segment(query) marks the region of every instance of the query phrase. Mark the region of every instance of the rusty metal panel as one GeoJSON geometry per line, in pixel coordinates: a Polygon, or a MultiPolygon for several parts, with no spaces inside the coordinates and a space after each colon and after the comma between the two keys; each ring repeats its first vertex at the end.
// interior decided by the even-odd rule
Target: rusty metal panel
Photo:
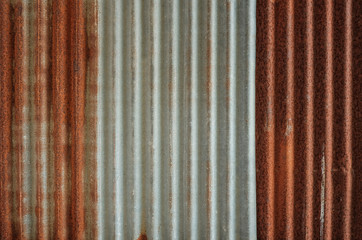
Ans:
{"type": "Polygon", "coordinates": [[[361,116],[362,112],[361,85],[361,1],[258,1],[257,14],[256,69],[256,156],[258,239],[358,239],[362,237],[361,198],[361,116]]]}
{"type": "Polygon", "coordinates": [[[92,139],[96,139],[96,114],[95,101],[97,77],[97,14],[96,1],[15,1],[1,1],[0,12],[1,17],[0,36],[0,137],[0,174],[1,178],[0,193],[1,210],[0,215],[0,239],[64,239],[68,237],[72,239],[84,238],[89,229],[93,229],[93,223],[97,218],[95,203],[97,199],[96,176],[92,172],[96,165],[96,158],[91,158],[96,152],[96,145],[92,143],[92,139]]]}
{"type": "Polygon", "coordinates": [[[0,203],[0,239],[241,239],[256,239],[256,215],[254,117],[255,0],[194,1],[88,0],[79,1],[63,0],[0,0],[0,203]]]}

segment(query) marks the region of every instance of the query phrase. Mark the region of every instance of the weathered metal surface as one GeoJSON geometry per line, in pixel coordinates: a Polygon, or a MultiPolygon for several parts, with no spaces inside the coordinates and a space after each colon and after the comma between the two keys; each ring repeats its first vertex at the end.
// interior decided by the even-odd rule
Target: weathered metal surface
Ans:
{"type": "Polygon", "coordinates": [[[99,21],[100,53],[98,91],[98,190],[99,201],[98,236],[105,239],[114,237],[135,238],[145,233],[149,238],[182,239],[256,238],[254,166],[254,58],[255,4],[241,1],[156,1],[104,1],[99,3],[99,21]]]}
{"type": "Polygon", "coordinates": [[[96,127],[94,120],[95,111],[88,111],[95,103],[89,93],[97,94],[92,88],[97,80],[97,46],[97,31],[96,2],[88,1],[1,1],[0,61],[1,67],[0,79],[1,89],[0,113],[1,125],[0,195],[1,199],[0,239],[62,239],[66,238],[79,239],[85,237],[85,229],[91,229],[97,218],[92,206],[86,199],[96,199],[96,190],[86,191],[85,185],[97,180],[95,176],[90,181],[86,176],[90,175],[96,162],[96,158],[86,157],[86,153],[96,153],[96,147],[85,143],[85,136],[95,131],[96,127]]]}
{"type": "Polygon", "coordinates": [[[258,1],[257,12],[257,21],[256,96],[256,144],[258,239],[333,239],[358,239],[362,236],[361,215],[362,204],[361,199],[361,116],[362,112],[361,103],[361,24],[361,1],[336,1],[327,0],[323,1],[258,1]]]}
{"type": "Polygon", "coordinates": [[[90,0],[76,1],[64,0],[6,1],[0,1],[0,203],[0,239],[225,239],[256,239],[256,220],[254,118],[255,1],[192,1],[90,0]]]}

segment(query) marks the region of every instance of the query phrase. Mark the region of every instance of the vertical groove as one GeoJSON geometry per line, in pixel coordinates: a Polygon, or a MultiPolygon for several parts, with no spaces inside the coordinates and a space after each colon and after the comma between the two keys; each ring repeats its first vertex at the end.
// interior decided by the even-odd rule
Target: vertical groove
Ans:
{"type": "Polygon", "coordinates": [[[345,202],[343,220],[344,218],[344,235],[345,239],[351,239],[351,223],[352,201],[352,135],[352,117],[353,119],[352,110],[352,99],[353,95],[352,88],[352,26],[352,0],[346,0],[346,4],[345,17],[346,15],[345,23],[345,27],[346,31],[345,36],[345,70],[344,74],[345,82],[345,94],[344,92],[345,100],[345,125],[344,123],[345,129],[344,130],[346,162],[346,186],[344,202],[345,202]]]}
{"type": "MultiPolygon", "coordinates": [[[[352,131],[352,155],[352,182],[351,186],[352,192],[351,226],[351,239],[357,239],[361,236],[362,222],[362,214],[360,214],[362,210],[362,164],[362,143],[361,139],[362,133],[362,114],[362,80],[361,82],[362,70],[361,66],[362,64],[362,31],[360,31],[362,28],[362,1],[352,1],[352,9],[350,10],[350,4],[348,1],[347,13],[351,14],[352,20],[347,19],[347,25],[352,24],[351,32],[348,32],[347,37],[352,37],[352,39],[348,39],[346,43],[350,46],[351,61],[349,66],[352,71],[351,80],[352,99],[351,103],[352,111],[352,125],[350,130],[352,131]],[[349,41],[353,41],[350,44],[349,41]]],[[[351,74],[349,71],[347,73],[351,74]]]]}
{"type": "Polygon", "coordinates": [[[307,16],[306,17],[306,58],[307,63],[306,70],[306,86],[307,90],[306,95],[306,124],[306,179],[306,197],[305,195],[306,207],[305,221],[306,223],[306,232],[305,239],[311,239],[313,236],[313,196],[314,192],[313,189],[314,175],[313,171],[314,167],[314,126],[313,122],[314,110],[314,63],[313,59],[314,55],[313,50],[314,44],[313,37],[314,39],[313,30],[313,1],[307,1],[306,12],[307,16]]]}
{"type": "Polygon", "coordinates": [[[103,239],[114,238],[115,230],[114,195],[115,191],[114,172],[115,150],[114,146],[115,142],[115,122],[114,107],[115,95],[110,93],[114,92],[114,62],[113,27],[114,1],[100,1],[99,18],[99,35],[106,37],[101,37],[99,43],[99,51],[100,55],[99,64],[98,85],[97,114],[98,118],[97,135],[97,179],[98,183],[97,187],[98,193],[98,238],[103,239]]]}
{"type": "Polygon", "coordinates": [[[178,239],[180,232],[179,220],[180,216],[180,201],[179,203],[180,195],[180,175],[179,177],[180,169],[180,127],[180,105],[179,107],[180,100],[180,96],[179,92],[180,86],[179,61],[179,41],[180,37],[179,26],[180,22],[179,17],[179,12],[180,4],[178,0],[174,0],[172,7],[172,74],[172,104],[171,109],[172,113],[172,124],[171,128],[172,140],[172,148],[171,157],[172,161],[171,165],[172,187],[172,207],[171,211],[172,217],[172,239],[178,239]]]}
{"type": "Polygon", "coordinates": [[[72,229],[70,235],[73,239],[84,239],[84,187],[83,183],[84,171],[84,129],[85,115],[84,111],[85,103],[85,76],[86,72],[85,57],[85,34],[83,8],[83,1],[78,1],[76,2],[72,2],[71,9],[71,24],[70,39],[71,45],[70,50],[71,64],[70,68],[71,90],[71,129],[72,144],[71,145],[71,194],[72,198],[71,205],[71,223],[72,229]]]}
{"type": "Polygon", "coordinates": [[[161,14],[160,12],[161,4],[159,0],[154,0],[153,3],[153,71],[153,137],[153,203],[153,238],[155,239],[159,236],[161,236],[162,228],[160,212],[161,214],[161,197],[162,193],[161,182],[161,165],[162,161],[161,148],[161,82],[160,70],[161,66],[161,48],[160,44],[161,26],[161,14]]]}
{"type": "Polygon", "coordinates": [[[1,32],[0,45],[0,105],[2,113],[0,116],[0,138],[1,142],[0,147],[0,170],[1,174],[0,183],[0,201],[2,205],[0,212],[0,239],[11,239],[12,234],[11,223],[11,181],[10,183],[11,175],[11,119],[11,99],[12,95],[11,91],[12,87],[11,76],[11,50],[10,31],[11,27],[10,18],[10,1],[0,1],[0,28],[1,32]]]}
{"type": "Polygon", "coordinates": [[[198,188],[199,182],[198,178],[199,174],[199,150],[198,152],[199,146],[198,112],[198,76],[199,78],[198,70],[199,72],[198,65],[198,23],[198,0],[193,0],[191,4],[191,154],[191,184],[191,219],[190,224],[191,234],[190,239],[194,240],[198,239],[199,224],[198,220],[199,212],[199,205],[198,200],[199,190],[198,188]]]}
{"type": "Polygon", "coordinates": [[[53,106],[53,114],[54,128],[53,132],[54,144],[54,169],[55,173],[54,180],[55,185],[54,196],[54,212],[55,216],[54,223],[54,237],[58,239],[65,239],[67,234],[66,215],[67,202],[66,197],[66,163],[67,149],[66,151],[67,139],[66,121],[67,105],[66,101],[67,89],[66,85],[67,73],[66,63],[67,55],[67,35],[65,27],[67,23],[67,11],[66,0],[53,1],[53,10],[52,55],[52,62],[53,106]]]}
{"type": "Polygon", "coordinates": [[[333,2],[330,0],[326,0],[326,44],[326,71],[325,75],[326,81],[326,97],[325,101],[326,121],[326,139],[325,158],[326,162],[325,177],[326,181],[325,190],[325,218],[324,222],[325,226],[323,235],[326,240],[332,239],[332,219],[333,197],[332,167],[333,163],[333,2]]]}
{"type": "Polygon", "coordinates": [[[217,39],[218,35],[217,33],[218,29],[218,11],[217,0],[212,0],[211,5],[211,21],[210,23],[211,27],[210,32],[211,30],[210,42],[211,40],[210,79],[210,89],[211,93],[210,100],[211,104],[210,109],[210,150],[211,186],[211,205],[210,236],[211,239],[219,239],[218,232],[218,180],[217,176],[218,172],[218,124],[217,120],[218,118],[218,108],[217,110],[218,100],[217,82],[218,76],[217,77],[218,60],[217,50],[218,43],[217,39]]]}
{"type": "Polygon", "coordinates": [[[286,180],[286,237],[288,239],[294,239],[294,214],[293,210],[294,206],[294,100],[294,34],[294,1],[288,1],[287,12],[287,78],[286,114],[286,133],[285,131],[287,145],[286,162],[287,179],[286,180]]]}
{"type": "Polygon", "coordinates": [[[123,49],[123,13],[122,15],[123,7],[123,1],[114,1],[114,15],[115,19],[113,23],[115,31],[114,32],[114,94],[115,98],[114,102],[115,114],[115,127],[114,131],[115,137],[115,154],[114,159],[115,163],[115,204],[114,202],[115,210],[115,235],[116,239],[124,239],[124,233],[123,225],[124,217],[124,213],[123,209],[124,205],[124,191],[123,187],[124,185],[123,181],[124,169],[123,165],[124,163],[124,155],[123,148],[124,150],[123,137],[124,132],[123,129],[123,105],[124,107],[123,98],[123,59],[122,55],[123,49]]]}
{"type": "Polygon", "coordinates": [[[87,46],[86,51],[87,55],[86,70],[86,77],[85,114],[85,163],[84,175],[85,215],[85,239],[96,238],[98,235],[98,221],[97,216],[98,212],[97,195],[97,154],[98,150],[97,139],[97,120],[97,109],[98,87],[97,81],[98,73],[99,48],[98,23],[98,1],[90,0],[85,0],[86,22],[86,42],[87,46]]]}

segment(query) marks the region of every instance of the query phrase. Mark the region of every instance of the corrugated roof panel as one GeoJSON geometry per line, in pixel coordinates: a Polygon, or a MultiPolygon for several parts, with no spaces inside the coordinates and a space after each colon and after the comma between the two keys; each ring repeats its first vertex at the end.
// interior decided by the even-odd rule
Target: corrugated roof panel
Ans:
{"type": "Polygon", "coordinates": [[[239,238],[256,239],[254,111],[255,1],[130,1],[103,1],[87,0],[74,2],[65,0],[37,1],[14,0],[0,2],[0,110],[0,171],[1,175],[0,200],[3,205],[0,211],[0,239],[45,239],[54,238],[91,239],[182,238],[200,239],[239,238]]]}
{"type": "Polygon", "coordinates": [[[99,223],[99,238],[117,237],[136,238],[145,235],[152,238],[208,238],[217,239],[222,236],[233,238],[255,238],[256,227],[255,222],[254,162],[253,129],[254,70],[253,55],[254,36],[251,31],[255,31],[253,16],[256,5],[239,2],[174,1],[168,2],[115,1],[99,3],[100,57],[99,69],[98,122],[98,164],[103,166],[98,169],[99,223]]]}
{"type": "Polygon", "coordinates": [[[361,175],[360,132],[361,98],[360,59],[361,39],[360,34],[361,4],[354,1],[327,1],[259,1],[257,14],[256,107],[256,128],[258,239],[273,239],[358,239],[361,235],[360,193],[361,175]]]}

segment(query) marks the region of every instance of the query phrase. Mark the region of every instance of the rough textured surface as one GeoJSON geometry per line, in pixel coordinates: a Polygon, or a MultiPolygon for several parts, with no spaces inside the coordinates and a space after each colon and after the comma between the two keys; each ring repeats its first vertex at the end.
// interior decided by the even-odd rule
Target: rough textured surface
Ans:
{"type": "Polygon", "coordinates": [[[0,239],[240,239],[256,239],[255,144],[254,105],[255,85],[255,1],[227,0],[187,1],[135,0],[0,0],[0,203],[0,239]]]}
{"type": "Polygon", "coordinates": [[[113,238],[136,239],[145,235],[150,239],[236,239],[256,239],[255,173],[254,118],[254,87],[255,1],[170,1],[114,0],[101,2],[99,6],[99,45],[98,118],[97,147],[99,212],[98,237],[108,239],[113,238]]]}
{"type": "Polygon", "coordinates": [[[258,1],[257,8],[256,107],[256,154],[258,239],[358,239],[362,236],[361,219],[361,112],[361,49],[361,1],[334,1],[258,1]]]}
{"type": "Polygon", "coordinates": [[[94,232],[96,191],[94,185],[96,178],[95,172],[96,159],[91,157],[87,158],[88,167],[85,168],[86,153],[90,156],[96,152],[96,145],[85,144],[85,134],[94,134],[96,127],[94,116],[96,103],[93,96],[97,94],[95,84],[97,80],[97,33],[94,26],[97,25],[97,1],[44,0],[30,1],[15,0],[13,1],[1,1],[0,12],[1,19],[0,34],[0,123],[1,150],[0,155],[0,201],[2,205],[0,212],[0,239],[85,239],[87,232],[94,232]],[[85,191],[85,179],[91,187],[85,191]],[[85,199],[91,199],[88,203],[85,199]]]}

